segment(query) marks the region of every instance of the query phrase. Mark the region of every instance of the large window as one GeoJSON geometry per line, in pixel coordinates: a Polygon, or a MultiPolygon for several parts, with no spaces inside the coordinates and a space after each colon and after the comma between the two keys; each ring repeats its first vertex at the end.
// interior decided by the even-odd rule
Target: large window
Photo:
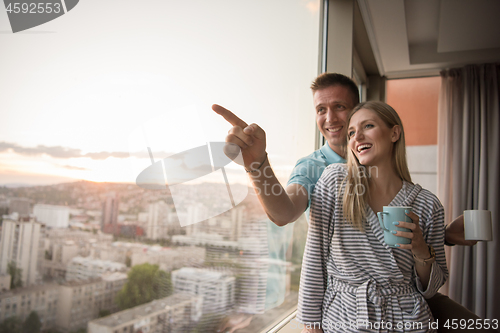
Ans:
{"type": "MultiPolygon", "coordinates": [[[[104,326],[113,330],[128,326],[135,331],[161,324],[173,330],[199,332],[222,325],[242,325],[248,333],[264,329],[296,305],[301,260],[307,226],[304,218],[285,228],[275,227],[263,214],[241,166],[231,162],[202,174],[177,173],[173,180],[170,165],[176,170],[176,157],[199,164],[200,154],[192,161],[188,152],[198,147],[214,166],[218,142],[223,142],[231,125],[210,109],[213,102],[227,107],[248,123],[257,123],[266,131],[269,160],[284,186],[297,159],[313,152],[315,136],[314,110],[309,85],[318,73],[320,0],[244,1],[136,1],[81,1],[63,16],[23,32],[11,33],[6,11],[0,10],[0,91],[0,114],[0,206],[4,228],[37,230],[22,240],[39,249],[22,258],[2,258],[0,278],[11,262],[17,263],[16,269],[32,274],[14,286],[31,298],[27,285],[38,285],[57,296],[56,318],[48,318],[49,310],[38,313],[45,329],[73,330],[86,326],[90,332],[104,326]],[[157,189],[137,187],[136,178],[146,169],[156,167],[157,175],[170,185],[157,189]],[[101,291],[84,297],[77,291],[83,287],[101,291]],[[135,321],[133,313],[117,315],[120,310],[141,313],[135,321]],[[82,317],[77,321],[70,319],[80,311],[82,317]]],[[[31,313],[22,310],[15,315],[25,321],[31,313]]]]}
{"type": "Polygon", "coordinates": [[[440,77],[425,77],[423,78],[395,79],[387,81],[387,103],[393,107],[399,114],[405,128],[405,135],[408,163],[413,182],[420,184],[437,195],[437,136],[438,102],[441,81],[440,77]]]}

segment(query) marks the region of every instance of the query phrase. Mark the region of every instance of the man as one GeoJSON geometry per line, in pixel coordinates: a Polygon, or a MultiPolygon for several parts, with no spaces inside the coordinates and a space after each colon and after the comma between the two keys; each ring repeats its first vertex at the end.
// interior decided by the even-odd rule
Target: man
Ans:
{"type": "MultiPolygon", "coordinates": [[[[311,86],[318,128],[327,141],[323,147],[298,161],[285,189],[280,184],[271,167],[266,152],[266,136],[264,130],[256,124],[249,125],[228,110],[218,105],[213,105],[212,109],[226,119],[233,126],[228,133],[225,141],[232,144],[226,147],[226,154],[235,155],[241,150],[245,168],[251,179],[253,186],[264,209],[270,220],[279,226],[283,226],[296,220],[309,206],[310,196],[325,167],[333,163],[345,163],[345,146],[347,126],[346,121],[347,115],[359,101],[359,93],[356,84],[349,78],[341,74],[325,73],[317,77],[311,86]]],[[[433,313],[439,315],[441,327],[449,317],[463,319],[477,319],[477,316],[445,296],[438,294],[428,301],[433,313]],[[443,308],[449,309],[449,313],[443,313],[443,308]]],[[[476,241],[466,241],[464,237],[463,216],[460,216],[446,227],[446,244],[475,245],[476,241]]]]}
{"type": "Polygon", "coordinates": [[[331,163],[344,163],[343,154],[343,147],[346,135],[346,116],[358,102],[358,89],[351,79],[339,74],[331,74],[318,77],[313,86],[315,108],[318,127],[328,142],[319,150],[299,161],[287,186],[285,191],[275,176],[267,158],[265,132],[256,124],[248,125],[229,111],[217,105],[213,105],[213,110],[223,116],[233,127],[226,138],[226,142],[232,143],[240,147],[243,157],[245,168],[249,174],[263,206],[270,219],[280,227],[296,220],[307,208],[312,191],[324,168],[331,163]]]}

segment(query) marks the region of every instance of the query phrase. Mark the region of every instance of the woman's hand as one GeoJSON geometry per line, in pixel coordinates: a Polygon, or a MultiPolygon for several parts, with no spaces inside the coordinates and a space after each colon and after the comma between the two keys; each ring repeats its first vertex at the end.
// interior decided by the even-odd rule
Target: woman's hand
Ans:
{"type": "Polygon", "coordinates": [[[410,239],[412,243],[408,244],[398,244],[400,249],[410,249],[417,258],[426,259],[430,257],[430,254],[428,246],[423,237],[422,231],[419,224],[419,218],[414,212],[410,212],[406,214],[413,222],[405,222],[399,221],[398,227],[410,229],[412,232],[397,231],[395,235],[410,239]]]}

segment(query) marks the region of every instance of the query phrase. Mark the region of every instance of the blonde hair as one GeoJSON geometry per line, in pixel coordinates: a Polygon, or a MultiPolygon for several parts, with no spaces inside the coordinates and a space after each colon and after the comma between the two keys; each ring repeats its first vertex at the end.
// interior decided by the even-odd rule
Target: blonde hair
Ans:
{"type": "MultiPolygon", "coordinates": [[[[351,149],[347,149],[347,174],[344,180],[345,186],[345,190],[343,196],[343,207],[344,217],[358,230],[363,231],[363,222],[366,217],[366,213],[370,175],[368,174],[365,166],[359,164],[359,161],[351,149]]],[[[400,118],[396,112],[392,107],[385,103],[377,101],[369,101],[357,105],[349,114],[346,123],[349,124],[352,117],[356,112],[362,109],[366,109],[375,112],[380,119],[386,124],[388,128],[392,128],[397,125],[401,130],[399,139],[394,144],[392,152],[392,159],[395,170],[398,176],[403,180],[411,183],[411,178],[407,163],[406,156],[404,129],[400,118]]]]}

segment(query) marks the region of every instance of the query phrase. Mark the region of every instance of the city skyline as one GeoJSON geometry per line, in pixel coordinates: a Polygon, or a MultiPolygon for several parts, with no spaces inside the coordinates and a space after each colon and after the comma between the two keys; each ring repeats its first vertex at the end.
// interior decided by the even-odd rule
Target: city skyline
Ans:
{"type": "MultiPolygon", "coordinates": [[[[263,313],[266,303],[281,304],[285,299],[293,303],[297,296],[296,291],[290,291],[291,258],[285,255],[289,250],[287,232],[290,228],[279,228],[270,234],[267,224],[271,222],[264,218],[258,203],[255,198],[242,203],[237,208],[198,224],[194,224],[185,229],[186,236],[174,238],[183,234],[175,223],[175,219],[170,218],[159,221],[143,218],[144,223],[171,229],[165,236],[172,239],[169,245],[165,245],[165,239],[156,240],[162,245],[149,242],[152,235],[138,235],[125,241],[115,241],[114,235],[94,230],[85,231],[75,229],[75,225],[58,227],[59,214],[48,214],[44,211],[38,212],[50,220],[46,224],[55,226],[42,232],[39,239],[30,241],[44,246],[21,267],[37,263],[37,274],[40,279],[43,273],[44,283],[25,287],[26,281],[20,286],[0,291],[0,321],[15,317],[25,322],[32,311],[36,311],[45,329],[54,328],[67,332],[87,326],[91,333],[96,322],[114,328],[129,325],[130,319],[123,315],[131,311],[146,310],[161,300],[153,301],[128,310],[119,307],[114,300],[129,278],[126,274],[131,268],[142,265],[155,265],[168,274],[178,271],[196,273],[184,276],[184,281],[189,281],[190,287],[180,287],[176,278],[171,278],[175,291],[172,297],[180,297],[179,292],[187,292],[193,297],[201,296],[201,305],[196,307],[199,313],[191,325],[215,325],[224,317],[237,311],[267,318],[255,322],[258,328],[274,318],[271,314],[263,313]],[[229,276],[222,285],[220,279],[197,280],[201,275],[216,276],[222,274],[229,276]],[[282,241],[283,250],[268,248],[268,236],[273,238],[273,247],[282,241]],[[270,283],[274,285],[273,294],[267,296],[266,287],[270,283]],[[220,311],[215,315],[211,312],[216,304],[220,311]]],[[[173,202],[160,191],[148,191],[130,185],[110,184],[103,188],[90,182],[77,182],[72,184],[45,186],[23,189],[12,189],[3,194],[3,198],[15,198],[11,195],[20,190],[29,191],[26,199],[17,198],[9,202],[16,211],[9,216],[4,215],[4,228],[9,224],[29,225],[35,218],[19,217],[19,212],[25,213],[26,201],[40,208],[56,211],[60,208],[69,208],[73,219],[82,217],[91,211],[74,207],[108,210],[107,205],[93,204],[94,200],[105,202],[120,189],[121,205],[137,212],[135,216],[138,223],[141,214],[151,213],[151,209],[147,209],[136,199],[138,191],[144,191],[148,208],[155,207],[157,202],[166,202],[167,209],[173,209],[173,202]],[[71,207],[40,204],[39,198],[48,198],[39,192],[51,194],[53,198],[66,199],[62,193],[73,193],[71,207]]],[[[221,184],[212,186],[213,193],[192,193],[184,199],[198,201],[198,197],[212,197],[226,185],[221,184]]],[[[101,218],[95,215],[92,224],[99,229],[101,218]]],[[[182,318],[170,322],[174,325],[182,325],[182,318]]],[[[0,247],[6,245],[4,237],[0,242],[0,247]]],[[[160,323],[151,322],[151,328],[160,323]]],[[[3,285],[9,281],[0,280],[3,285]]]]}

